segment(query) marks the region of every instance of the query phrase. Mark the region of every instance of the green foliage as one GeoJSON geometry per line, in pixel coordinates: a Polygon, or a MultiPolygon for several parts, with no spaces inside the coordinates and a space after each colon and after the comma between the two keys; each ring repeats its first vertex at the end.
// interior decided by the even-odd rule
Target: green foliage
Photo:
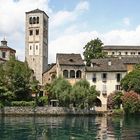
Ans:
{"type": "Polygon", "coordinates": [[[119,116],[123,114],[124,114],[124,113],[123,109],[114,109],[113,111],[113,115],[117,116],[116,115],[118,116],[119,114],[119,116]]]}
{"type": "Polygon", "coordinates": [[[108,109],[119,109],[122,102],[122,99],[121,99],[123,95],[122,92],[116,92],[112,93],[108,96],[107,101],[107,105],[108,109]]]}
{"type": "Polygon", "coordinates": [[[132,91],[136,91],[134,92],[140,93],[140,70],[138,69],[136,69],[126,75],[121,81],[121,83],[122,89],[123,89],[127,92],[132,91]]]}
{"type": "Polygon", "coordinates": [[[33,101],[27,101],[29,102],[25,101],[12,101],[11,104],[11,106],[34,106],[35,104],[35,102],[33,101]]]}
{"type": "Polygon", "coordinates": [[[10,60],[0,65],[0,97],[1,101],[5,104],[4,105],[10,104],[7,102],[11,102],[13,100],[20,100],[18,101],[25,100],[29,100],[31,99],[30,88],[30,84],[32,73],[32,72],[29,68],[26,62],[25,63],[17,60],[15,58],[11,58],[10,60]]]}
{"type": "Polygon", "coordinates": [[[48,105],[48,96],[41,96],[43,97],[39,97],[38,100],[38,106],[43,106],[48,105]]]}
{"type": "Polygon", "coordinates": [[[91,59],[102,58],[106,57],[106,54],[102,51],[103,45],[102,41],[98,38],[93,40],[92,40],[85,45],[83,54],[84,56],[84,60],[85,60],[87,65],[90,65],[91,61],[91,59]]]}
{"type": "Polygon", "coordinates": [[[136,93],[131,91],[132,92],[125,93],[123,97],[122,98],[122,102],[124,110],[126,113],[135,113],[140,112],[140,95],[136,93]]]}
{"type": "Polygon", "coordinates": [[[91,88],[89,82],[85,80],[81,80],[77,82],[76,82],[72,89],[71,96],[71,101],[75,107],[83,107],[81,108],[88,107],[92,107],[94,104],[94,102],[97,97],[97,95],[98,97],[100,93],[97,90],[96,92],[95,86],[91,86],[91,88]]]}
{"type": "Polygon", "coordinates": [[[61,77],[59,77],[53,81],[51,85],[50,91],[49,91],[50,93],[49,94],[50,98],[48,99],[57,99],[59,100],[59,104],[62,106],[68,106],[70,102],[70,96],[71,88],[72,88],[69,82],[63,78],[61,77]]]}

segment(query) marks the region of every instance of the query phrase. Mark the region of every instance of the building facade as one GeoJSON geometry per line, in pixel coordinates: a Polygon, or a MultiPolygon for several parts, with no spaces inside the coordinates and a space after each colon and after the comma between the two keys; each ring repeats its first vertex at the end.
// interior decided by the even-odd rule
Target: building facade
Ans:
{"type": "Polygon", "coordinates": [[[139,58],[135,57],[133,58],[129,57],[119,58],[115,57],[113,58],[95,59],[93,59],[90,67],[86,67],[86,78],[88,82],[89,80],[90,85],[94,85],[96,86],[96,90],[100,91],[100,95],[99,98],[101,102],[102,110],[107,110],[107,98],[110,93],[112,93],[116,91],[122,91],[120,84],[121,79],[129,72],[133,70],[136,64],[140,64],[140,56],[139,58]]]}
{"type": "Polygon", "coordinates": [[[34,74],[37,80],[42,84],[42,76],[43,72],[45,72],[47,68],[48,62],[48,18],[49,18],[47,14],[45,12],[38,9],[32,11],[26,12],[26,21],[25,26],[26,24],[25,37],[25,59],[27,62],[29,66],[34,72],[34,74]]]}
{"type": "Polygon", "coordinates": [[[48,69],[43,73],[43,85],[50,84],[56,77],[56,63],[53,63],[48,65],[48,69]]]}
{"type": "Polygon", "coordinates": [[[72,85],[76,82],[80,80],[81,79],[85,78],[85,65],[80,54],[75,54],[71,53],[73,54],[57,54],[56,57],[56,73],[57,77],[61,76],[68,80],[72,85]]]}
{"type": "Polygon", "coordinates": [[[107,45],[103,47],[104,52],[106,52],[108,56],[115,57],[121,56],[122,57],[140,57],[140,46],[127,46],[119,45],[121,46],[117,45],[107,45]]]}
{"type": "Polygon", "coordinates": [[[1,41],[0,50],[0,62],[4,62],[10,59],[10,57],[14,56],[15,57],[16,50],[13,49],[7,46],[7,40],[6,42],[5,38],[1,41]]]}

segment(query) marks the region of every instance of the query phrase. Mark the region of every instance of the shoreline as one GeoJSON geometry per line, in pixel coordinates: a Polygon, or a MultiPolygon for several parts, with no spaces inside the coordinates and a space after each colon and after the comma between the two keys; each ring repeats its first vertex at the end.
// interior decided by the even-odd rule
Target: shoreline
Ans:
{"type": "Polygon", "coordinates": [[[96,115],[101,116],[106,116],[108,113],[108,111],[99,111],[84,109],[69,108],[63,107],[34,107],[36,108],[30,107],[2,107],[4,108],[0,108],[0,116],[92,116],[96,115]]]}

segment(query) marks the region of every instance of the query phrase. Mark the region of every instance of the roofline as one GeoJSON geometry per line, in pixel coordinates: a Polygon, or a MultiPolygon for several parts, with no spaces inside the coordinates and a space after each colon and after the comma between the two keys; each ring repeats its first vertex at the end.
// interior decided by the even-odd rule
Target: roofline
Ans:
{"type": "Polygon", "coordinates": [[[5,47],[0,46],[0,49],[5,49],[14,51],[16,54],[16,50],[13,49],[9,47],[5,48],[5,47]]]}
{"type": "Polygon", "coordinates": [[[84,72],[127,72],[127,70],[87,70],[84,72]]]}
{"type": "Polygon", "coordinates": [[[86,66],[83,64],[60,64],[59,62],[59,65],[64,66],[86,66]]]}
{"type": "Polygon", "coordinates": [[[38,11],[34,11],[37,10],[37,9],[33,10],[32,10],[24,13],[27,13],[25,14],[36,13],[41,13],[45,14],[48,18],[50,17],[46,14],[47,13],[42,10],[38,9],[39,11],[37,12],[38,11]]]}

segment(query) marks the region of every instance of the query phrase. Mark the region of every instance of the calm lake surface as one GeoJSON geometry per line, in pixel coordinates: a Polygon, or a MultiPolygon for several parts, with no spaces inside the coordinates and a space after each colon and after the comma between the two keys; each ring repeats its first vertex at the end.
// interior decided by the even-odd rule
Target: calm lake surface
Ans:
{"type": "Polygon", "coordinates": [[[114,118],[108,117],[0,117],[0,140],[140,140],[140,117],[138,116],[130,116],[128,117],[112,117],[114,118]]]}

